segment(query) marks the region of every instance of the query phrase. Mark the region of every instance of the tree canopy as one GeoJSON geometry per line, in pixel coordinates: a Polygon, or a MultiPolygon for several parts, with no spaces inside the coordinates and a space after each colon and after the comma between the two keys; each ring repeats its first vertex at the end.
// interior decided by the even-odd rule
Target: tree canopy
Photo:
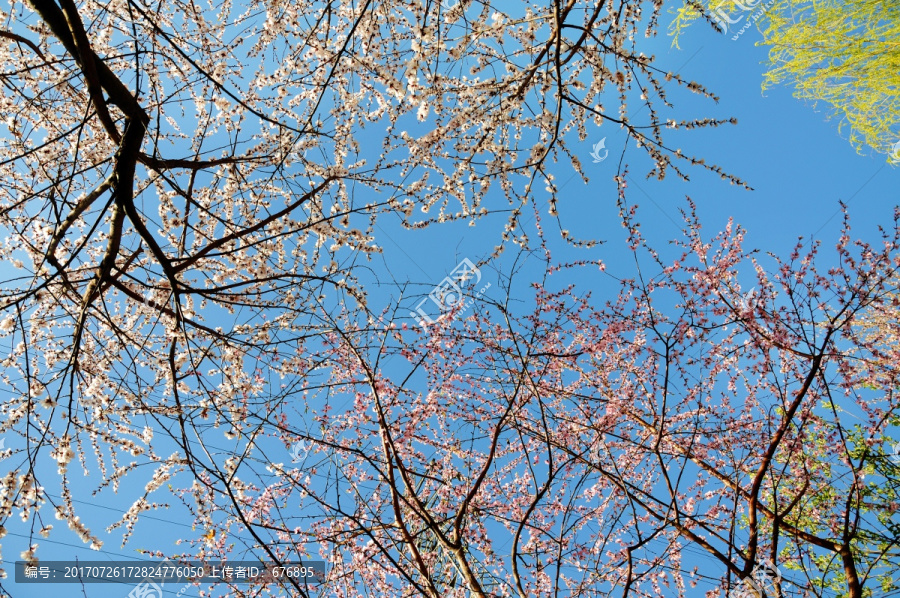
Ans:
{"type": "Polygon", "coordinates": [[[737,176],[669,144],[668,135],[734,123],[732,118],[681,117],[668,98],[678,92],[716,101],[715,94],[641,52],[640,37],[656,35],[662,4],[562,1],[532,6],[485,2],[231,2],[30,0],[10,3],[0,35],[0,169],[2,400],[5,475],[0,486],[0,538],[15,515],[29,527],[22,559],[35,564],[56,518],[97,551],[105,549],[98,530],[80,517],[78,495],[116,495],[129,506],[106,523],[127,545],[148,512],[165,508],[191,522],[176,554],[142,546],[150,557],[209,559],[253,557],[282,564],[318,556],[329,568],[314,585],[296,579],[215,589],[224,595],[491,597],[692,596],[698,586],[710,596],[750,588],[783,596],[868,596],[897,589],[897,469],[885,455],[900,409],[896,393],[900,356],[889,325],[862,333],[860,315],[890,305],[900,232],[896,217],[876,241],[854,240],[847,214],[827,267],[817,265],[820,244],[799,242],[790,255],[763,258],[744,244],[745,230],[731,222],[719,233],[704,233],[692,202],[684,203],[682,233],[669,244],[643,237],[640,211],[627,197],[629,169],[620,158],[611,197],[627,239],[615,250],[635,258],[633,276],[611,276],[591,239],[576,238],[558,223],[569,205],[548,165],[564,159],[577,177],[587,178],[572,144],[600,125],[624,131],[655,178],[705,172],[747,187],[737,176]],[[427,292],[442,316],[424,319],[406,307],[412,285],[393,280],[378,261],[390,225],[412,229],[482,223],[493,216],[504,222],[488,259],[467,261],[427,292]],[[550,238],[587,258],[557,259],[550,238]],[[524,260],[539,264],[538,276],[521,285],[524,260]],[[608,296],[599,301],[583,288],[600,280],[608,296]],[[755,272],[754,292],[737,283],[747,267],[755,272]],[[482,296],[491,261],[494,293],[482,296]]]}
{"type": "Polygon", "coordinates": [[[705,0],[701,2],[688,2],[678,9],[672,28],[677,38],[691,22],[702,17],[730,38],[736,29],[750,25],[754,13],[765,11],[765,16],[754,21],[764,37],[760,43],[769,48],[769,69],[765,77],[764,88],[783,84],[793,89],[795,96],[818,106],[822,101],[838,120],[841,130],[859,151],[867,148],[886,155],[894,163],[900,162],[900,83],[897,74],[900,70],[900,51],[896,42],[900,35],[900,5],[890,0],[777,0],[773,2],[726,0],[705,0]]]}

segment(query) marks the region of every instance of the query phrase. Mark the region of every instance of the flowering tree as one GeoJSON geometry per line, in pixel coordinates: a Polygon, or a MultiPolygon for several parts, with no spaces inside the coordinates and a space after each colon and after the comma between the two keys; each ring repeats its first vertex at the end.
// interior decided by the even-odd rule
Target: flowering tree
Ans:
{"type": "Polygon", "coordinates": [[[320,593],[343,596],[372,592],[380,596],[691,596],[705,589],[707,595],[870,596],[896,589],[900,547],[897,542],[898,468],[885,460],[884,442],[900,411],[895,392],[900,358],[857,334],[856,317],[887,297],[890,277],[897,274],[898,226],[877,249],[843,235],[835,248],[841,267],[818,271],[819,246],[801,247],[769,271],[742,247],[743,231],[735,227],[707,240],[689,213],[682,254],[667,263],[642,240],[636,224],[624,212],[635,254],[649,257],[654,274],[621,281],[617,295],[602,308],[564,282],[567,271],[584,277],[586,265],[548,266],[545,278],[534,284],[532,311],[516,315],[505,301],[481,299],[466,318],[449,316],[421,330],[394,322],[391,313],[365,327],[347,322],[325,337],[317,355],[328,354],[331,366],[315,371],[290,363],[269,365],[298,396],[246,417],[244,429],[267,429],[286,443],[300,435],[311,449],[297,464],[261,460],[252,438],[222,469],[211,463],[194,488],[196,525],[215,532],[191,552],[197,558],[222,557],[246,527],[283,559],[312,545],[333,568],[320,593]],[[748,293],[737,284],[738,268],[750,258],[756,265],[755,291],[748,293]],[[313,413],[312,429],[291,428],[294,410],[313,413]]]}
{"type": "MultiPolygon", "coordinates": [[[[897,561],[891,543],[880,556],[854,552],[884,530],[877,525],[836,528],[843,513],[886,513],[882,502],[839,503],[815,458],[847,456],[848,486],[863,496],[862,474],[897,409],[892,395],[834,404],[868,417],[857,442],[809,444],[805,438],[840,437],[842,420],[818,409],[825,394],[892,377],[895,360],[870,358],[874,346],[851,335],[852,316],[876,300],[894,265],[895,237],[881,250],[862,248],[835,273],[817,275],[810,261],[759,275],[760,301],[752,310],[737,307],[735,274],[742,255],[739,232],[723,233],[713,254],[690,218],[685,256],[651,280],[626,281],[607,307],[595,306],[569,289],[535,291],[533,313],[521,315],[502,303],[481,302],[467,319],[445,318],[423,332],[370,305],[359,258],[379,251],[375,227],[389,215],[411,228],[507,210],[510,218],[496,254],[509,242],[527,243],[522,216],[539,186],[555,216],[559,197],[545,162],[565,156],[582,172],[566,141],[607,120],[624,128],[652,159],[650,175],[662,177],[686,161],[740,181],[663,143],[663,128],[714,126],[722,121],[662,119],[656,109],[666,81],[712,98],[701,86],[661,70],[634,47],[640,24],[653,35],[659,4],[643,15],[639,4],[556,2],[515,13],[487,3],[256,3],[216,5],[34,0],[4,13],[0,222],[7,233],[1,259],[19,269],[3,285],[4,436],[24,439],[0,490],[3,522],[16,511],[36,533],[51,534],[53,514],[99,550],[99,536],[78,517],[72,489],[73,459],[84,472],[100,472],[96,491],[122,491],[124,478],[153,469],[125,516],[110,525],[128,539],[143,512],[182,501],[196,521],[184,553],[197,557],[250,555],[283,562],[318,551],[333,565],[319,592],[336,596],[595,595],[686,591],[683,550],[700,547],[716,560],[726,583],[749,576],[764,553],[811,572],[820,559],[809,547],[885,567],[897,561]],[[683,299],[665,318],[649,299],[667,288],[683,299]],[[632,123],[627,108],[636,101],[646,107],[646,123],[632,123]],[[57,472],[41,467],[49,455],[57,472]]],[[[803,588],[844,583],[830,568],[803,588]]],[[[628,211],[622,210],[635,252],[644,246],[628,211]]],[[[845,567],[848,589],[865,586],[862,576],[845,567]]],[[[295,594],[313,591],[290,579],[295,594]]],[[[25,560],[39,556],[30,539],[25,560]]]]}
{"type": "MultiPolygon", "coordinates": [[[[654,99],[665,101],[665,82],[713,98],[703,87],[661,70],[633,46],[642,13],[639,5],[557,3],[512,14],[489,4],[302,2],[279,5],[254,1],[203,8],[193,3],[147,4],[134,0],[113,3],[31,0],[10,3],[1,31],[3,141],[0,150],[0,224],[6,233],[0,258],[20,270],[4,280],[0,325],[8,350],[3,432],[28,438],[28,459],[7,480],[7,512],[11,502],[24,507],[39,531],[51,528],[35,511],[44,501],[32,465],[47,450],[58,460],[64,499],[55,512],[96,547],[100,540],[78,520],[68,489],[69,461],[95,454],[103,486],[114,487],[136,464],[121,459],[137,455],[160,467],[148,492],[165,483],[174,467],[193,467],[192,453],[206,423],[238,428],[248,411],[271,402],[262,372],[274,358],[305,367],[307,339],[334,331],[327,315],[339,304],[366,310],[366,292],[358,283],[354,260],[380,250],[373,233],[379,218],[392,213],[408,228],[454,219],[475,220],[495,210],[508,211],[510,221],[498,250],[510,239],[535,185],[549,189],[551,209],[556,213],[556,189],[543,163],[565,155],[582,172],[565,139],[569,130],[584,138],[588,124],[616,123],[653,159],[652,174],[680,173],[679,160],[718,169],[665,146],[654,99]],[[163,427],[176,442],[167,456],[155,453],[151,439],[163,427]],[[631,123],[626,108],[640,93],[647,123],[631,123]]],[[[716,126],[714,120],[670,121],[669,127],[716,126]]],[[[126,518],[129,524],[148,506],[141,498],[126,518]]],[[[657,5],[652,6],[646,33],[655,34],[657,5]]]]}

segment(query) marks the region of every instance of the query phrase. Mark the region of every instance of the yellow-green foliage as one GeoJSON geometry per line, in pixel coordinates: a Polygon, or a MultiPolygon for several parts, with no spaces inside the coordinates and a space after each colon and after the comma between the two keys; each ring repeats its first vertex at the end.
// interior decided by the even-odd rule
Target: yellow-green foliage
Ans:
{"type": "MultiPolygon", "coordinates": [[[[840,120],[840,127],[858,151],[868,147],[889,156],[900,139],[900,2],[892,0],[777,0],[766,8],[766,17],[755,21],[764,38],[760,43],[769,47],[769,68],[763,85],[788,84],[794,88],[796,97],[814,102],[826,101],[840,120]]],[[[687,26],[703,16],[698,8],[702,5],[711,23],[739,20],[733,27],[739,27],[766,4],[758,1],[716,0],[698,0],[677,9],[670,31],[675,37],[675,44],[687,26]]]]}

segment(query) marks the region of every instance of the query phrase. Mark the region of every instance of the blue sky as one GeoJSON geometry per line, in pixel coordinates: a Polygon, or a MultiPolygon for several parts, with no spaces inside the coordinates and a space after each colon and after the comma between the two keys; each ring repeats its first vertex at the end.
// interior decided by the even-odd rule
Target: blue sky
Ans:
{"type": "MultiPolygon", "coordinates": [[[[678,236],[682,224],[678,210],[685,207],[686,194],[697,202],[700,219],[709,235],[716,233],[732,218],[748,230],[746,246],[783,255],[793,247],[798,237],[822,239],[826,248],[834,245],[841,222],[837,201],[848,203],[856,237],[872,238],[878,224],[890,222],[900,187],[900,167],[887,164],[883,155],[859,154],[838,131],[837,121],[827,120],[827,107],[813,108],[794,99],[790,90],[779,86],[762,94],[761,85],[766,49],[755,45],[760,35],[752,29],[735,41],[698,23],[682,37],[680,50],[672,47],[668,36],[642,41],[644,52],[656,54],[658,66],[679,72],[685,79],[698,81],[720,97],[719,104],[670,87],[674,110],[660,114],[664,118],[736,117],[739,124],[668,135],[674,145],[714,163],[748,182],[755,190],[746,191],[696,167],[686,167],[692,181],[684,183],[671,174],[664,182],[643,179],[649,163],[642,151],[630,146],[624,158],[630,165],[629,202],[638,203],[645,236],[660,242],[678,236]]],[[[575,235],[607,240],[595,253],[608,264],[610,273],[625,276],[633,266],[628,255],[615,249],[622,236],[615,204],[616,187],[612,180],[622,147],[620,131],[610,124],[592,129],[578,152],[591,181],[584,185],[568,164],[558,163],[552,168],[560,188],[562,224],[575,235]],[[597,165],[590,160],[591,146],[605,136],[610,157],[597,165]]],[[[418,292],[425,293],[463,259],[485,259],[495,244],[505,218],[491,216],[474,227],[453,224],[412,232],[383,223],[378,232],[384,254],[375,258],[375,268],[387,269],[395,279],[421,283],[418,292]]],[[[92,551],[57,520],[50,539],[37,538],[41,560],[93,560],[138,558],[135,548],[175,551],[174,541],[192,533],[189,519],[160,510],[143,515],[128,546],[120,548],[121,531],[108,534],[99,530],[125,510],[144,483],[129,476],[117,498],[107,493],[97,499],[87,494],[75,497],[81,516],[105,542],[102,551],[92,551]]],[[[20,585],[8,578],[3,584],[15,596],[83,595],[100,598],[126,597],[130,586],[92,585],[83,593],[76,585],[20,585]]],[[[27,526],[13,517],[2,543],[4,566],[11,575],[13,562],[26,547],[27,526]]],[[[560,245],[556,256],[561,260],[579,254],[560,245]]],[[[212,446],[227,452],[227,443],[221,436],[211,440],[212,446]]],[[[484,267],[486,281],[492,281],[490,263],[484,267]]],[[[197,590],[190,587],[182,596],[197,596],[197,590]]],[[[384,288],[396,300],[396,289],[384,288]]],[[[14,463],[0,463],[2,472],[14,463]]],[[[549,218],[544,227],[554,234],[549,218]]],[[[414,300],[403,304],[412,309],[414,300]]]]}

